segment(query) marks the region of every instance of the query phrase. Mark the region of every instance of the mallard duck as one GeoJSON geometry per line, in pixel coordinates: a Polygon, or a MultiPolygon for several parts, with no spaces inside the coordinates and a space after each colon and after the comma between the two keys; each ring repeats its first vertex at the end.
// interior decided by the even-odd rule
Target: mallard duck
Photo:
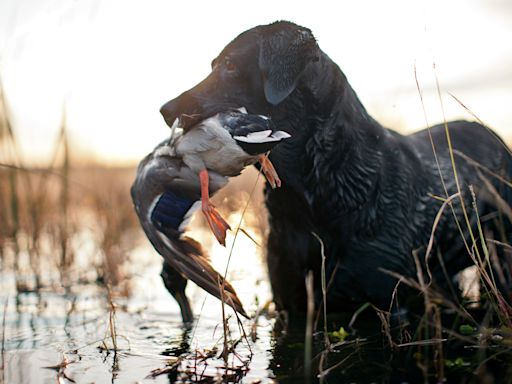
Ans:
{"type": "Polygon", "coordinates": [[[188,167],[200,177],[202,211],[214,235],[221,244],[225,245],[226,230],[231,228],[228,223],[221,217],[209,199],[209,173],[213,171],[221,175],[230,177],[238,175],[247,166],[259,161],[262,171],[272,188],[280,187],[281,182],[272,164],[265,154],[283,140],[290,137],[287,132],[276,130],[271,120],[267,116],[247,114],[245,108],[220,113],[186,129],[179,128],[179,122],[177,118],[172,126],[170,145],[174,155],[181,158],[188,167]]]}
{"type": "Polygon", "coordinates": [[[192,322],[193,316],[190,304],[185,294],[186,280],[191,280],[206,291],[225,302],[242,315],[247,317],[242,305],[233,288],[209,263],[199,243],[184,235],[185,228],[194,211],[201,206],[210,227],[220,243],[225,245],[225,234],[229,226],[209,201],[209,197],[227,184],[229,177],[238,175],[245,166],[259,162],[272,187],[280,186],[280,181],[270,161],[262,154],[290,135],[274,129],[270,120],[264,116],[248,115],[243,109],[218,114],[186,130],[179,128],[177,122],[173,125],[170,139],[161,143],[139,163],[135,182],[131,189],[132,200],[142,227],[153,246],[165,258],[161,275],[168,290],[178,302],[184,322],[192,322]]]}
{"type": "MultiPolygon", "coordinates": [[[[247,317],[243,307],[233,288],[210,264],[199,243],[184,235],[184,230],[189,218],[196,209],[201,198],[201,187],[196,173],[179,158],[173,155],[167,139],[156,147],[154,151],[144,158],[139,164],[135,181],[131,188],[131,194],[137,215],[144,231],[153,246],[164,259],[163,269],[161,275],[166,287],[179,304],[183,320],[187,324],[194,319],[189,301],[185,294],[186,280],[190,280],[217,298],[222,299],[239,313],[247,317]]],[[[213,172],[209,172],[210,190],[213,194],[227,183],[228,178],[213,172]]]]}

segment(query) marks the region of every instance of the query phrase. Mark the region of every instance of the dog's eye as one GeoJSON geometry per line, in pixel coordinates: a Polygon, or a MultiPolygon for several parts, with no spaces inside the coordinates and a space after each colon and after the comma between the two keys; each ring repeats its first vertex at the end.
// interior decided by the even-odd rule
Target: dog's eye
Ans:
{"type": "Polygon", "coordinates": [[[226,58],[225,61],[225,66],[226,70],[231,72],[236,70],[236,65],[228,58],[226,58]]]}

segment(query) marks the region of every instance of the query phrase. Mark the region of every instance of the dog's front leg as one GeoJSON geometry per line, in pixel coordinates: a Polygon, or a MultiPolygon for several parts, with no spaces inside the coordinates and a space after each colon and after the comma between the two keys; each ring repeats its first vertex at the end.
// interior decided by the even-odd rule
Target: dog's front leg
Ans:
{"type": "Polygon", "coordinates": [[[312,233],[314,229],[307,213],[308,209],[304,200],[296,194],[284,187],[273,190],[267,189],[266,198],[266,203],[271,215],[269,219],[270,231],[267,246],[267,260],[269,271],[269,275],[275,302],[279,310],[286,310],[290,315],[290,319],[297,318],[296,314],[300,313],[305,314],[307,297],[305,286],[305,277],[311,269],[314,274],[314,283],[316,290],[320,287],[320,270],[321,266],[320,245],[312,233]]]}

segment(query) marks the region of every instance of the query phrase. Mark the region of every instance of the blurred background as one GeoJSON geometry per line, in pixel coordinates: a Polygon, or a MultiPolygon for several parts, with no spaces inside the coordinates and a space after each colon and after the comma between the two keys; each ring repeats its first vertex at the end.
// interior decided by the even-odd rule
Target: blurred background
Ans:
{"type": "MultiPolygon", "coordinates": [[[[197,313],[207,313],[195,336],[181,336],[179,309],[159,280],[160,258],[145,239],[134,214],[129,194],[137,163],[170,133],[159,113],[160,106],[197,83],[209,73],[211,60],[238,34],[254,26],[284,19],[311,28],[323,50],[339,65],[371,114],[384,125],[407,134],[435,122],[456,118],[479,119],[497,131],[509,144],[512,140],[512,2],[508,0],[412,0],[290,1],[261,1],[243,4],[239,1],[95,0],[0,0],[0,302],[3,314],[6,362],[6,382],[38,382],[42,365],[54,365],[59,352],[99,339],[107,324],[112,301],[123,305],[126,334],[138,341],[144,354],[125,356],[127,366],[145,363],[141,378],[156,364],[140,357],[149,353],[160,354],[162,348],[177,348],[200,337],[210,338],[218,324],[219,302],[210,298],[193,286],[188,289],[197,313]],[[150,328],[139,326],[141,312],[153,319],[150,328]],[[169,342],[169,328],[180,334],[169,342]]],[[[248,170],[214,198],[221,212],[235,228],[238,221],[251,237],[239,235],[228,275],[247,309],[253,312],[270,297],[263,251],[266,227],[262,198],[262,182],[254,170],[248,170]]],[[[76,366],[74,374],[85,380],[103,380],[105,375],[134,377],[130,371],[121,371],[115,358],[107,367],[93,346],[86,352],[93,357],[76,366]]],[[[192,224],[192,235],[208,249],[216,269],[224,272],[234,237],[231,232],[226,249],[214,243],[200,216],[192,224]]],[[[251,366],[255,378],[267,377],[270,330],[251,366]]]]}
{"type": "Polygon", "coordinates": [[[1,0],[0,5],[0,72],[8,113],[16,132],[21,153],[26,162],[38,163],[50,159],[65,108],[72,158],[82,161],[86,159],[110,165],[134,164],[168,133],[158,110],[162,104],[195,84],[209,73],[211,61],[229,41],[246,29],[280,19],[290,20],[312,29],[321,47],[342,69],[370,112],[385,125],[407,132],[421,128],[426,124],[414,77],[415,68],[424,95],[428,121],[432,124],[443,120],[435,86],[434,63],[441,87],[447,118],[470,117],[464,109],[447,94],[452,93],[482,120],[508,139],[512,139],[512,44],[512,3],[507,0],[362,1],[314,2],[264,0],[244,8],[236,1],[181,1],[152,0],[147,2],[127,0],[1,0]]]}

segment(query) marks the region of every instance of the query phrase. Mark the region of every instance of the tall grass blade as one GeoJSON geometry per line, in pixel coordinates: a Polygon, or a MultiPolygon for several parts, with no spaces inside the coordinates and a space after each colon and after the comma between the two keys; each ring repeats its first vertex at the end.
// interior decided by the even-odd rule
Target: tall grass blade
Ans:
{"type": "Polygon", "coordinates": [[[5,381],[5,351],[6,329],[6,319],[8,304],[9,299],[7,298],[6,297],[3,310],[2,325],[1,352],[0,350],[1,358],[1,363],[0,368],[1,374],[0,379],[1,377],[1,382],[4,383],[5,381]]]}
{"type": "MultiPolygon", "coordinates": [[[[60,187],[60,225],[59,229],[60,245],[60,259],[61,275],[62,277],[66,276],[66,271],[70,266],[71,263],[68,246],[69,230],[69,224],[68,217],[69,213],[70,187],[70,156],[68,135],[67,130],[66,110],[64,107],[61,124],[60,141],[60,145],[62,146],[63,154],[61,172],[62,176],[60,179],[61,184],[60,187]]],[[[67,286],[68,282],[63,285],[67,286]]]]}
{"type": "Polygon", "coordinates": [[[320,244],[321,250],[320,248],[321,254],[321,283],[322,295],[323,299],[322,301],[324,324],[324,340],[326,348],[329,349],[330,347],[330,342],[328,334],[327,319],[327,295],[326,272],[326,263],[325,246],[322,240],[319,235],[314,232],[311,232],[313,236],[317,239],[320,244]]]}
{"type": "Polygon", "coordinates": [[[313,343],[313,336],[314,314],[314,295],[313,276],[313,272],[309,271],[306,277],[306,281],[305,282],[306,286],[307,300],[307,314],[306,321],[304,357],[304,374],[306,382],[311,382],[312,374],[312,365],[313,343]]]}
{"type": "Polygon", "coordinates": [[[117,339],[116,322],[116,306],[113,300],[112,290],[111,289],[110,284],[107,284],[107,291],[109,307],[109,327],[110,335],[113,346],[114,352],[117,353],[118,349],[117,339]]]}

